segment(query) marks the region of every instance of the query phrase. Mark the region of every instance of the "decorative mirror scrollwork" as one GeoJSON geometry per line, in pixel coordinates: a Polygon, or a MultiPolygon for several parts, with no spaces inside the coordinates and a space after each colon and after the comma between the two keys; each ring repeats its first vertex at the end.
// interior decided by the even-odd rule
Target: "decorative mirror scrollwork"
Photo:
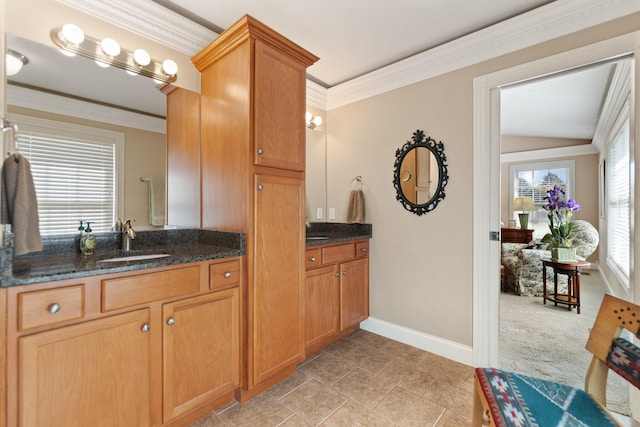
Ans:
{"type": "Polygon", "coordinates": [[[445,196],[444,189],[449,179],[444,150],[444,144],[426,136],[422,130],[418,130],[412,134],[411,140],[407,141],[400,149],[396,150],[396,158],[394,166],[394,186],[396,190],[396,199],[402,204],[404,208],[419,216],[434,209],[445,196]]]}

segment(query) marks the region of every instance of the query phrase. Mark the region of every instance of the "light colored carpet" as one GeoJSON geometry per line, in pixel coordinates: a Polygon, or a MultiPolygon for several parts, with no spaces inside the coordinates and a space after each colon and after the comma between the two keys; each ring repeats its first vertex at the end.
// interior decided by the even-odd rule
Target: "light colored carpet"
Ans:
{"type": "MultiPolygon", "coordinates": [[[[550,380],[577,387],[584,388],[584,381],[592,356],[584,347],[605,291],[598,270],[592,270],[581,276],[581,314],[577,315],[575,307],[569,312],[566,305],[555,306],[551,303],[543,304],[542,297],[526,297],[503,293],[500,297],[500,368],[506,370],[550,380]]],[[[629,385],[621,378],[610,370],[607,391],[607,406],[610,410],[626,415],[630,415],[629,402],[629,385]]]]}

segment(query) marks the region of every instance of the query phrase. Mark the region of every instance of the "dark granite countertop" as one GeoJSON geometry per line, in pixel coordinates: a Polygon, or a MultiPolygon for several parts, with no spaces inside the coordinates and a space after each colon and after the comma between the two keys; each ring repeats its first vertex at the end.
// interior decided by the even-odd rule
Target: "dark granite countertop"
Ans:
{"type": "Polygon", "coordinates": [[[134,243],[134,249],[126,253],[119,250],[119,235],[115,233],[96,233],[99,248],[92,256],[85,256],[78,253],[77,236],[60,236],[43,239],[44,247],[42,252],[13,258],[12,269],[0,278],[0,287],[4,287],[122,272],[238,256],[245,255],[245,234],[193,229],[173,229],[154,231],[139,231],[134,243]],[[169,254],[165,257],[131,261],[101,262],[102,260],[125,256],[138,256],[150,254],[169,254]]]}
{"type": "Polygon", "coordinates": [[[306,238],[306,247],[311,247],[345,242],[372,238],[372,224],[324,223],[309,223],[307,227],[306,238]]]}

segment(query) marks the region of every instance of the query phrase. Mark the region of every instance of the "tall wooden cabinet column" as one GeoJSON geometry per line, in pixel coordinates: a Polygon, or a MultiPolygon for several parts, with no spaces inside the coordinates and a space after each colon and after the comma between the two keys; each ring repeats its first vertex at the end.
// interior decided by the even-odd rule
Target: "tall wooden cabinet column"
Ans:
{"type": "Polygon", "coordinates": [[[302,321],[302,286],[304,279],[304,199],[306,68],[315,62],[318,58],[249,16],[245,16],[194,57],[192,61],[201,73],[201,131],[202,227],[246,233],[247,250],[246,254],[245,325],[243,385],[239,398],[243,402],[295,371],[295,366],[304,356],[302,321]]]}

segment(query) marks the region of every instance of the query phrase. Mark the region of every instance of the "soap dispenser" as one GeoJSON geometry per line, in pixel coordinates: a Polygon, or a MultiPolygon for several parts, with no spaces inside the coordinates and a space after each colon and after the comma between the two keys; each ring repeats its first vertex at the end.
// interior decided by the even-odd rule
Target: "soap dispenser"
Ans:
{"type": "Polygon", "coordinates": [[[93,254],[96,247],[96,237],[92,234],[92,230],[90,227],[90,222],[87,222],[87,225],[80,239],[80,250],[82,254],[87,256],[93,254]]]}

